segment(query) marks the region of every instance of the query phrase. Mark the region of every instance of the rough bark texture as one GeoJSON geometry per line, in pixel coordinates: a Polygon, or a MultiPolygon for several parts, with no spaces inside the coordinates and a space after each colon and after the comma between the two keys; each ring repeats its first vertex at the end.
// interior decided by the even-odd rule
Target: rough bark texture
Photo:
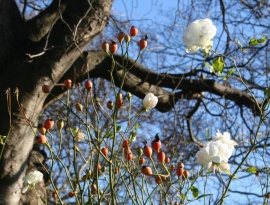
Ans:
{"type": "MultiPolygon", "coordinates": [[[[8,137],[0,163],[0,204],[10,205],[23,204],[37,204],[37,197],[32,197],[21,198],[22,178],[25,174],[29,159],[31,150],[33,146],[35,131],[31,125],[36,126],[39,115],[47,95],[41,92],[41,88],[44,83],[53,87],[81,54],[87,44],[93,40],[106,26],[112,2],[108,0],[101,1],[97,0],[90,1],[82,0],[79,4],[76,0],[62,1],[56,0],[43,12],[33,19],[28,22],[24,23],[17,8],[15,1],[11,0],[1,0],[0,5],[0,63],[1,81],[0,88],[1,92],[0,99],[1,103],[0,112],[1,117],[0,134],[9,136],[8,137]],[[9,88],[12,94],[18,87],[19,92],[17,101],[16,96],[10,95],[11,103],[9,109],[6,103],[6,96],[4,90],[9,88]],[[71,28],[76,28],[76,32],[72,32],[71,28]],[[11,129],[10,126],[10,116],[11,118],[11,129]]],[[[45,193],[44,186],[40,193],[45,193]]],[[[29,171],[33,168],[30,166],[29,171]]]]}

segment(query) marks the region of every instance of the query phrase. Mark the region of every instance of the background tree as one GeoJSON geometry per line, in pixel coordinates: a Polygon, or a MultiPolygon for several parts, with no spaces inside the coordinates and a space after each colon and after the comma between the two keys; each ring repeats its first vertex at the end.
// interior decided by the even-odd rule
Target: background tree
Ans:
{"type": "MultiPolygon", "coordinates": [[[[194,168],[194,158],[197,148],[206,137],[204,132],[204,128],[210,128],[210,133],[214,134],[217,128],[225,131],[229,131],[240,146],[232,163],[239,164],[238,157],[243,158],[245,152],[250,146],[255,134],[254,129],[257,125],[260,112],[261,101],[257,102],[253,97],[263,101],[263,92],[268,84],[268,62],[269,40],[261,46],[252,46],[248,45],[249,38],[260,36],[267,33],[269,26],[267,22],[269,19],[268,2],[262,1],[256,3],[245,1],[238,2],[233,0],[227,2],[221,1],[211,1],[208,5],[203,1],[189,1],[178,5],[169,14],[161,8],[160,13],[166,13],[167,19],[159,21],[144,20],[140,18],[140,24],[135,21],[141,31],[147,32],[149,37],[149,49],[144,52],[140,59],[130,71],[122,88],[142,99],[147,92],[152,92],[159,97],[159,102],[156,108],[161,114],[151,113],[152,118],[144,118],[145,122],[154,122],[162,134],[168,150],[172,147],[179,156],[190,168],[194,168]],[[236,64],[239,72],[234,72],[225,80],[212,73],[204,66],[206,62],[213,63],[212,55],[204,59],[202,52],[195,55],[186,54],[180,37],[185,27],[192,21],[203,17],[212,10],[210,17],[218,27],[218,35],[215,39],[213,49],[233,59],[237,59],[236,64]],[[178,142],[179,146],[175,146],[174,142],[178,142]],[[239,45],[238,38],[243,44],[239,45]],[[248,86],[243,86],[242,81],[248,86]],[[150,28],[155,29],[152,33],[150,28]]],[[[0,196],[2,204],[17,204],[19,200],[29,202],[30,198],[21,197],[22,178],[25,174],[25,169],[32,169],[32,163],[28,163],[29,154],[32,149],[38,119],[44,107],[50,105],[54,99],[40,91],[43,84],[49,85],[55,96],[61,95],[65,90],[60,86],[55,86],[68,77],[78,83],[90,77],[94,79],[94,93],[95,99],[103,99],[107,92],[102,79],[111,81],[110,70],[112,66],[111,58],[102,51],[97,50],[104,39],[102,35],[97,37],[109,23],[105,31],[107,40],[116,36],[120,29],[127,31],[132,24],[114,14],[109,17],[112,1],[80,1],[53,1],[47,5],[40,3],[33,4],[31,2],[20,4],[22,10],[18,9],[15,1],[0,0],[0,23],[2,31],[0,35],[0,56],[1,82],[0,87],[4,92],[0,96],[1,103],[0,112],[1,116],[0,135],[8,135],[5,146],[0,147],[3,152],[0,165],[0,196]],[[90,47],[96,49],[84,51],[89,42],[93,42],[90,47]],[[36,16],[29,12],[39,8],[36,16]]],[[[251,159],[245,162],[243,168],[253,165],[257,165],[262,178],[267,178],[267,161],[268,119],[263,124],[263,136],[254,148],[258,153],[253,155],[256,163],[251,159]]],[[[119,63],[113,73],[115,85],[120,86],[123,69],[120,65],[122,61],[121,55],[116,55],[115,60],[119,63]]],[[[226,59],[224,72],[228,74],[235,65],[226,59]]],[[[259,194],[244,190],[245,194],[257,194],[259,199],[267,189],[259,194]]],[[[249,173],[238,176],[242,178],[246,178],[249,173]]],[[[135,60],[129,59],[130,66],[135,60]]],[[[139,132],[138,139],[142,138],[139,132]]]]}

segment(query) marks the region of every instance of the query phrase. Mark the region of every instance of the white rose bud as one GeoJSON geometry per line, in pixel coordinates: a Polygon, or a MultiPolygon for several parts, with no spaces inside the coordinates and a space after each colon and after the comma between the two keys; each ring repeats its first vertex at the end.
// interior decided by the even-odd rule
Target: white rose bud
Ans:
{"type": "Polygon", "coordinates": [[[28,190],[29,186],[31,187],[36,186],[34,185],[42,181],[43,179],[43,175],[42,173],[38,171],[33,171],[35,172],[31,172],[22,178],[22,179],[24,183],[22,191],[22,193],[24,193],[28,190]]]}
{"type": "Polygon", "coordinates": [[[216,35],[217,29],[210,19],[206,18],[204,19],[197,20],[191,23],[184,32],[183,38],[184,42],[187,47],[186,52],[189,53],[194,53],[201,48],[202,49],[207,53],[208,53],[210,48],[211,48],[213,43],[212,38],[216,35]]]}
{"type": "Polygon", "coordinates": [[[157,104],[158,103],[158,99],[153,93],[149,93],[144,97],[143,102],[143,107],[147,110],[154,108],[157,104]]]}

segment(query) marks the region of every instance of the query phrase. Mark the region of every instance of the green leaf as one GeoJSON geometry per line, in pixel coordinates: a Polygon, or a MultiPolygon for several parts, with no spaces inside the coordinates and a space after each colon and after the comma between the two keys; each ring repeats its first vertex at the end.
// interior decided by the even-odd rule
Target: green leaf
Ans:
{"type": "Polygon", "coordinates": [[[199,192],[198,188],[194,186],[191,186],[190,189],[192,193],[194,199],[195,198],[198,196],[199,192]]]}
{"type": "Polygon", "coordinates": [[[266,36],[264,36],[259,39],[252,38],[249,42],[249,45],[256,45],[263,44],[266,40],[266,36]]]}
{"type": "Polygon", "coordinates": [[[139,123],[135,123],[137,124],[133,127],[133,129],[130,134],[129,138],[129,142],[130,141],[132,142],[136,140],[136,132],[137,134],[136,130],[139,128],[140,124],[139,123]]]}
{"type": "Polygon", "coordinates": [[[231,75],[234,71],[234,67],[232,68],[228,71],[228,76],[232,76],[231,75]]]}
{"type": "Polygon", "coordinates": [[[242,171],[255,174],[257,171],[256,167],[252,166],[242,171]]]}
{"type": "Polygon", "coordinates": [[[109,132],[105,134],[104,138],[106,138],[113,137],[113,133],[109,132]]]}
{"type": "Polygon", "coordinates": [[[134,130],[138,129],[140,125],[139,123],[136,123],[135,127],[134,125],[134,130]]]}
{"type": "MultiPolygon", "coordinates": [[[[226,169],[225,172],[230,176],[232,176],[229,170],[226,169]]],[[[238,176],[237,175],[233,175],[233,178],[238,179],[238,176]]]]}
{"type": "Polygon", "coordinates": [[[268,97],[270,97],[270,89],[268,88],[267,87],[264,91],[264,95],[268,97]]]}
{"type": "Polygon", "coordinates": [[[204,194],[199,196],[195,199],[199,199],[207,196],[212,196],[214,194],[204,194]]]}
{"type": "Polygon", "coordinates": [[[238,179],[238,176],[236,175],[233,176],[234,179],[238,179]]]}
{"type": "Polygon", "coordinates": [[[212,65],[215,73],[220,75],[223,71],[224,67],[224,62],[222,57],[220,56],[215,58],[214,59],[212,65]]]}
{"type": "Polygon", "coordinates": [[[70,131],[73,136],[76,136],[78,132],[79,129],[77,129],[69,128],[70,131]]]}
{"type": "Polygon", "coordinates": [[[121,127],[120,125],[116,127],[116,131],[119,132],[122,130],[122,125],[121,127]]]}
{"type": "Polygon", "coordinates": [[[130,133],[130,137],[129,138],[131,142],[135,141],[136,139],[136,133],[137,132],[133,131],[130,133]]]}

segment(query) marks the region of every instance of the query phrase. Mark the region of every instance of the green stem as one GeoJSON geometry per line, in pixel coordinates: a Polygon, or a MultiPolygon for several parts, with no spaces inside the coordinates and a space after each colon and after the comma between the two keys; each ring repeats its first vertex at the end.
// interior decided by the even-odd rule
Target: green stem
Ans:
{"type": "Polygon", "coordinates": [[[255,137],[251,146],[244,158],[243,158],[241,162],[233,173],[230,177],[227,185],[223,193],[221,199],[216,203],[222,205],[224,202],[225,197],[226,199],[226,195],[229,189],[231,183],[234,177],[243,164],[247,159],[250,154],[256,146],[256,143],[260,128],[264,120],[264,117],[262,116],[261,115],[260,120],[258,127],[256,131],[255,137]]]}
{"type": "MultiPolygon", "coordinates": [[[[5,137],[5,139],[3,140],[3,145],[0,152],[0,161],[2,156],[6,142],[7,141],[9,135],[12,128],[12,127],[9,129],[9,131],[6,137],[5,137]]],[[[13,125],[12,125],[13,126],[13,125]]]]}

